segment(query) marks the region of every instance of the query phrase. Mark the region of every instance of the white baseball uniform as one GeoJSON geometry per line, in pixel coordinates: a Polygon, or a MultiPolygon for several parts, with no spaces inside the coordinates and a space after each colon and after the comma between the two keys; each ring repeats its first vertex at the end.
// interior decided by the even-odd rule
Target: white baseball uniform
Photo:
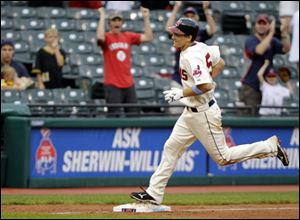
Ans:
{"type": "Polygon", "coordinates": [[[164,145],[164,150],[160,164],[150,180],[150,184],[146,191],[150,195],[159,203],[163,202],[164,191],[168,181],[172,174],[176,166],[177,161],[189,146],[197,139],[200,141],[214,161],[220,165],[226,165],[242,161],[253,158],[260,158],[278,155],[276,142],[272,138],[254,143],[241,145],[229,148],[226,144],[225,137],[223,132],[221,119],[222,119],[220,109],[214,98],[214,92],[215,84],[210,74],[212,67],[218,63],[220,59],[219,46],[209,46],[203,43],[196,42],[180,53],[180,70],[182,79],[183,89],[189,87],[206,83],[212,83],[214,86],[213,90],[200,95],[189,97],[184,97],[181,101],[187,106],[177,121],[169,138],[164,145]]]}

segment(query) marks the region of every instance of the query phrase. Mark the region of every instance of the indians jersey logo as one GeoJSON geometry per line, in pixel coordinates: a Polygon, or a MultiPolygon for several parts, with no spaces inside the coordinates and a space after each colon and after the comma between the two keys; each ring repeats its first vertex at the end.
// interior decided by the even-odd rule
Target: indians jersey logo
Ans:
{"type": "Polygon", "coordinates": [[[199,77],[200,77],[202,73],[200,69],[200,67],[201,66],[197,65],[197,68],[193,70],[193,76],[198,78],[199,77]]]}
{"type": "Polygon", "coordinates": [[[48,129],[41,129],[42,139],[36,151],[35,158],[35,167],[38,174],[45,175],[46,173],[55,174],[57,169],[57,155],[56,150],[50,138],[50,130],[48,129]]]}

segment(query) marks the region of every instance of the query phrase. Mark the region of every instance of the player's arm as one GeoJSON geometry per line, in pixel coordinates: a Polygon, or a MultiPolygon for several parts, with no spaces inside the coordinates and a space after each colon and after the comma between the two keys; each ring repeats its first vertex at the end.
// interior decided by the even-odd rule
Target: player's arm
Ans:
{"type": "Polygon", "coordinates": [[[102,7],[98,9],[99,15],[99,21],[98,23],[96,35],[97,41],[104,42],[105,42],[105,11],[103,7],[102,7]]]}
{"type": "Polygon", "coordinates": [[[225,66],[225,62],[221,57],[219,61],[216,65],[215,64],[212,68],[212,70],[211,75],[214,80],[220,73],[221,73],[225,66]]]}
{"type": "Polygon", "coordinates": [[[141,11],[144,18],[144,28],[145,32],[141,35],[141,42],[148,42],[152,40],[153,40],[153,34],[152,29],[150,23],[150,10],[146,8],[142,7],[141,6],[140,11],[141,11]]]}
{"type": "Polygon", "coordinates": [[[193,87],[189,87],[183,90],[183,97],[186,97],[199,95],[203,94],[213,89],[213,84],[211,83],[203,83],[205,84],[195,85],[193,87]]]}

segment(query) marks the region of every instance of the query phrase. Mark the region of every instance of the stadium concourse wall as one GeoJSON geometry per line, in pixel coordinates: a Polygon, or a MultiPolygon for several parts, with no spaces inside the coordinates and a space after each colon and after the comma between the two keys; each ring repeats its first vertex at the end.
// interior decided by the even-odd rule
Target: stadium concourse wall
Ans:
{"type": "MultiPolygon", "coordinates": [[[[1,112],[4,150],[1,154],[1,186],[6,187],[35,188],[62,187],[120,186],[148,185],[149,178],[159,164],[164,143],[167,139],[177,118],[159,117],[141,118],[32,118],[27,113],[16,116],[1,112]]],[[[223,120],[223,126],[228,146],[262,140],[274,134],[279,136],[290,157],[290,166],[286,168],[282,166],[279,160],[275,158],[269,158],[258,160],[254,159],[230,166],[220,167],[209,157],[201,144],[197,140],[180,159],[173,175],[168,184],[173,185],[238,185],[261,184],[299,184],[299,118],[225,118],[223,120]]]]}

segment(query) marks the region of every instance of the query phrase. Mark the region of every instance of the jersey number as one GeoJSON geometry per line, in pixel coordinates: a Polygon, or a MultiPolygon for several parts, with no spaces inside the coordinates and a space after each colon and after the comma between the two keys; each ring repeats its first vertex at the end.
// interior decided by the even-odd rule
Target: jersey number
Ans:
{"type": "MultiPolygon", "coordinates": [[[[206,63],[206,65],[209,70],[209,71],[211,75],[212,67],[212,62],[210,58],[211,58],[209,53],[207,53],[205,57],[206,63]]],[[[181,79],[186,81],[187,79],[188,81],[188,76],[186,71],[185,70],[180,68],[179,72],[180,72],[181,79]]],[[[197,66],[199,69],[200,71],[200,67],[199,65],[197,66]]]]}

